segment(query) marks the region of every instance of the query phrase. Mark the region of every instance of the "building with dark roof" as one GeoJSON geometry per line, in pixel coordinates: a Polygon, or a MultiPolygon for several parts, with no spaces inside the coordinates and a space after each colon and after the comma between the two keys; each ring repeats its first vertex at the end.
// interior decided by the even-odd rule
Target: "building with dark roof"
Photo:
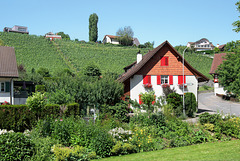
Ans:
{"type": "Polygon", "coordinates": [[[28,28],[24,26],[18,26],[16,25],[11,28],[9,27],[6,27],[2,30],[5,32],[12,32],[25,34],[29,34],[28,28]]]}
{"type": "Polygon", "coordinates": [[[118,81],[124,83],[124,96],[129,96],[132,100],[136,100],[141,103],[140,97],[140,93],[144,93],[148,91],[154,91],[157,98],[164,95],[164,88],[168,87],[175,90],[178,94],[183,95],[183,93],[190,92],[194,93],[197,99],[198,82],[208,81],[209,79],[191,66],[188,62],[184,60],[184,67],[183,64],[183,58],[167,40],[160,45],[147,53],[147,54],[143,56],[139,53],[137,55],[137,61],[136,61],[124,68],[125,72],[118,79],[118,81]],[[184,68],[184,75],[183,72],[183,66],[184,68]]]}
{"type": "Polygon", "coordinates": [[[13,104],[14,103],[13,86],[13,80],[14,78],[18,78],[18,71],[16,59],[15,52],[14,48],[10,47],[2,46],[0,46],[0,104],[4,103],[6,101],[9,103],[13,104]]]}
{"type": "Polygon", "coordinates": [[[216,47],[211,43],[213,42],[211,42],[207,39],[205,38],[203,38],[195,42],[189,42],[187,43],[187,47],[194,49],[196,51],[201,51],[212,50],[216,47]]]}

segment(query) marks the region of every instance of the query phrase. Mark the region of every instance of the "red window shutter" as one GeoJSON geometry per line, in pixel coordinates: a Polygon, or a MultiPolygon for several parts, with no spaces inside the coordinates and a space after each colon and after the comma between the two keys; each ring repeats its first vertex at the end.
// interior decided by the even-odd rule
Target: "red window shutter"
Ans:
{"type": "Polygon", "coordinates": [[[147,84],[147,75],[144,75],[143,78],[143,84],[147,84]]]}
{"type": "Polygon", "coordinates": [[[141,96],[143,95],[139,95],[139,102],[140,106],[142,103],[141,96]]]}
{"type": "Polygon", "coordinates": [[[173,85],[173,75],[169,75],[169,84],[172,85],[173,85]]]}
{"type": "Polygon", "coordinates": [[[165,66],[168,66],[168,57],[165,57],[165,66]]]}
{"type": "MultiPolygon", "coordinates": [[[[178,84],[183,84],[183,75],[179,75],[178,78],[178,84]]],[[[184,83],[186,83],[186,75],[184,75],[184,83]]]]}
{"type": "Polygon", "coordinates": [[[148,75],[148,82],[146,83],[151,84],[151,75],[148,75]]]}
{"type": "Polygon", "coordinates": [[[182,84],[183,83],[183,79],[182,75],[178,75],[178,84],[182,84]]]}
{"type": "Polygon", "coordinates": [[[151,75],[144,75],[143,78],[143,84],[151,84],[151,75]]]}
{"type": "Polygon", "coordinates": [[[161,76],[159,75],[157,75],[157,85],[161,85],[161,76]]]}
{"type": "Polygon", "coordinates": [[[168,57],[162,57],[161,62],[161,66],[168,66],[168,57]]]}

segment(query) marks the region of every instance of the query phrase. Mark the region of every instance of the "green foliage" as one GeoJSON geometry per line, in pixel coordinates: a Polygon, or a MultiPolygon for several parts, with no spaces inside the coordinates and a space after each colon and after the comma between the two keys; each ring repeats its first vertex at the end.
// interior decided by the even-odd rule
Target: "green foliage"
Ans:
{"type": "Polygon", "coordinates": [[[25,105],[0,105],[0,129],[14,130],[16,132],[22,132],[27,129],[32,129],[36,121],[35,113],[31,112],[27,106],[25,105]]]}
{"type": "Polygon", "coordinates": [[[180,116],[182,113],[183,109],[182,104],[183,104],[182,99],[180,95],[176,93],[172,93],[170,94],[169,94],[166,100],[168,104],[170,104],[172,107],[176,116],[180,116]]]}
{"type": "Polygon", "coordinates": [[[89,20],[89,41],[91,41],[96,42],[98,38],[98,29],[97,25],[98,21],[98,17],[96,13],[94,13],[90,15],[89,20]]]}
{"type": "Polygon", "coordinates": [[[76,161],[74,160],[83,161],[87,161],[98,158],[97,157],[95,152],[92,152],[88,149],[84,147],[79,146],[71,147],[73,148],[65,147],[64,147],[60,145],[56,145],[54,146],[53,146],[52,150],[55,156],[55,160],[58,161],[76,161]]]}
{"type": "Polygon", "coordinates": [[[129,113],[127,109],[128,109],[128,104],[125,102],[120,102],[113,106],[106,106],[108,105],[102,106],[100,110],[101,110],[103,114],[109,113],[110,115],[121,122],[128,122],[129,120],[129,116],[126,115],[129,113]]]}
{"type": "Polygon", "coordinates": [[[70,103],[72,104],[67,104],[66,109],[64,111],[64,116],[68,117],[71,116],[80,116],[82,113],[82,111],[81,111],[78,103],[70,103]]]}
{"type": "Polygon", "coordinates": [[[40,36],[23,34],[15,33],[0,32],[0,39],[4,40],[5,46],[9,46],[14,47],[16,55],[17,63],[19,64],[23,64],[26,68],[27,71],[31,71],[32,68],[38,69],[41,67],[47,68],[51,71],[49,72],[54,72],[68,67],[58,54],[57,50],[56,49],[52,44],[52,43],[43,37],[40,36]]]}
{"type": "Polygon", "coordinates": [[[85,73],[84,74],[88,76],[98,76],[98,78],[101,74],[101,72],[99,68],[99,67],[94,64],[91,64],[87,66],[85,70],[85,73]]]}
{"type": "Polygon", "coordinates": [[[219,53],[220,51],[221,50],[217,47],[214,48],[214,53],[219,53]]]}
{"type": "Polygon", "coordinates": [[[39,117],[42,119],[50,117],[56,118],[60,116],[60,106],[57,104],[47,104],[41,111],[41,115],[39,117]]]}
{"type": "Polygon", "coordinates": [[[27,160],[31,158],[33,156],[34,152],[34,146],[35,146],[29,137],[22,133],[6,132],[8,133],[2,134],[0,136],[0,156],[1,160],[12,160],[10,161],[19,160],[27,160]]]}
{"type": "Polygon", "coordinates": [[[134,33],[131,27],[130,26],[126,26],[123,28],[119,28],[117,32],[116,33],[117,37],[118,36],[117,38],[121,45],[125,46],[129,46],[133,45],[133,37],[134,33]]]}
{"type": "Polygon", "coordinates": [[[70,36],[69,35],[64,33],[65,32],[58,32],[57,35],[60,35],[62,39],[66,40],[70,40],[70,36]]]}
{"type": "MultiPolygon", "coordinates": [[[[237,28],[233,29],[234,31],[238,33],[240,30],[240,21],[238,20],[232,23],[232,25],[237,28]]],[[[240,1],[236,2],[235,4],[237,7],[238,12],[240,12],[240,1]]]]}
{"type": "Polygon", "coordinates": [[[4,46],[4,44],[3,40],[0,39],[0,46],[4,46]]]}
{"type": "Polygon", "coordinates": [[[43,77],[50,77],[51,76],[49,70],[46,68],[42,67],[38,69],[37,72],[39,74],[43,77]]]}
{"type": "Polygon", "coordinates": [[[224,48],[224,51],[227,52],[238,52],[240,49],[240,41],[238,40],[234,41],[228,42],[224,48]]]}
{"type": "Polygon", "coordinates": [[[217,70],[219,81],[219,82],[224,88],[224,90],[226,90],[230,93],[234,93],[234,95],[240,95],[240,63],[239,65],[240,59],[240,53],[237,53],[233,54],[227,54],[226,59],[222,64],[218,66],[218,70],[217,70]]]}
{"type": "Polygon", "coordinates": [[[64,90],[62,89],[63,90],[59,89],[58,89],[54,92],[52,92],[48,94],[50,103],[55,104],[63,105],[64,104],[73,103],[74,101],[74,97],[72,96],[64,90]]]}
{"type": "Polygon", "coordinates": [[[114,155],[121,155],[134,153],[136,152],[135,148],[136,150],[136,146],[129,143],[123,143],[119,141],[118,141],[116,145],[114,145],[111,151],[111,154],[114,155]]]}
{"type": "Polygon", "coordinates": [[[144,110],[145,110],[149,113],[153,112],[154,108],[153,104],[152,104],[154,100],[155,102],[156,97],[155,99],[156,96],[153,94],[156,94],[152,91],[149,92],[141,93],[140,92],[141,97],[140,97],[143,103],[143,105],[142,105],[144,110]]]}
{"type": "Polygon", "coordinates": [[[141,113],[137,115],[132,116],[130,119],[130,123],[133,124],[137,124],[139,126],[150,126],[155,125],[157,127],[161,127],[166,125],[166,121],[165,117],[162,112],[157,112],[159,113],[151,113],[150,115],[145,113],[141,113]]]}
{"type": "Polygon", "coordinates": [[[43,85],[36,85],[35,87],[35,91],[44,93],[45,91],[45,86],[43,85]]]}
{"type": "Polygon", "coordinates": [[[154,40],[152,43],[148,41],[149,42],[144,43],[144,46],[147,48],[153,48],[154,46],[154,40]]]}
{"type": "Polygon", "coordinates": [[[39,114],[40,114],[42,110],[45,106],[47,104],[46,99],[46,94],[44,93],[37,92],[33,93],[33,95],[28,97],[26,101],[26,104],[32,112],[37,114],[39,118],[39,114]]]}
{"type": "Polygon", "coordinates": [[[199,120],[202,125],[206,124],[207,123],[215,124],[221,120],[221,116],[218,114],[210,114],[207,112],[204,113],[199,116],[199,120]]]}
{"type": "Polygon", "coordinates": [[[185,92],[184,98],[185,96],[185,111],[187,116],[189,117],[193,117],[194,115],[197,111],[197,104],[195,95],[192,93],[188,93],[190,92],[186,93],[185,92]]]}

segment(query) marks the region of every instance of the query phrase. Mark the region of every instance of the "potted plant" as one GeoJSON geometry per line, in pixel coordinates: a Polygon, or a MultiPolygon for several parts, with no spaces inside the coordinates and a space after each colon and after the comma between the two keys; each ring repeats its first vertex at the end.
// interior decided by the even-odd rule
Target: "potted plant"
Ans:
{"type": "Polygon", "coordinates": [[[161,85],[164,89],[165,88],[170,87],[170,85],[166,83],[165,83],[161,85]]]}
{"type": "Polygon", "coordinates": [[[148,83],[143,85],[145,88],[152,88],[152,84],[148,83]]]}

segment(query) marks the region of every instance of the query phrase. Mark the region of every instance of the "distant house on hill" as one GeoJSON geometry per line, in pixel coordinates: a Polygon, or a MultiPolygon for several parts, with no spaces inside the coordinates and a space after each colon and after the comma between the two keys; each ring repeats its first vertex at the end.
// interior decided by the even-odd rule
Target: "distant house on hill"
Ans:
{"type": "Polygon", "coordinates": [[[154,91],[157,98],[158,96],[164,96],[164,89],[169,87],[170,89],[174,89],[178,94],[183,95],[183,91],[186,92],[191,92],[195,95],[197,100],[198,94],[198,82],[208,81],[209,79],[191,66],[188,62],[184,60],[184,76],[183,73],[183,58],[167,40],[143,56],[139,52],[137,55],[137,61],[136,61],[124,68],[125,72],[118,79],[118,81],[124,83],[124,99],[127,95],[131,100],[137,100],[141,104],[142,102],[140,98],[141,94],[149,91],[154,91]]]}
{"type": "MultiPolygon", "coordinates": [[[[110,35],[105,35],[102,42],[102,43],[106,44],[105,43],[117,44],[120,44],[117,38],[118,38],[118,36],[110,35]]],[[[138,39],[137,38],[133,38],[133,45],[137,45],[136,46],[140,45],[140,43],[138,39]]]]}
{"type": "Polygon", "coordinates": [[[220,86],[218,79],[218,73],[216,72],[219,65],[223,63],[224,58],[226,55],[226,53],[218,53],[220,54],[215,54],[214,57],[211,68],[209,74],[211,74],[213,76],[214,80],[214,91],[215,95],[219,94],[222,95],[226,95],[226,91],[223,88],[225,87],[220,86]]]}
{"type": "Polygon", "coordinates": [[[212,50],[216,47],[211,43],[213,42],[211,42],[207,39],[205,38],[203,38],[195,42],[189,42],[187,43],[187,47],[194,49],[196,51],[201,51],[212,50]]]}
{"type": "Polygon", "coordinates": [[[6,27],[2,30],[5,32],[12,32],[25,34],[29,34],[28,29],[29,28],[22,26],[18,26],[16,25],[11,28],[7,27],[6,27]]]}
{"type": "Polygon", "coordinates": [[[50,32],[46,34],[45,33],[45,38],[49,38],[51,41],[57,39],[62,39],[61,35],[58,35],[51,32],[50,32]]]}
{"type": "Polygon", "coordinates": [[[226,44],[220,45],[218,43],[216,47],[219,48],[220,51],[224,51],[226,44]]]}
{"type": "Polygon", "coordinates": [[[0,46],[0,104],[4,103],[6,101],[9,103],[14,104],[14,95],[13,91],[14,87],[13,78],[18,78],[18,71],[16,59],[15,52],[14,48],[10,47],[2,46],[0,46]]]}

